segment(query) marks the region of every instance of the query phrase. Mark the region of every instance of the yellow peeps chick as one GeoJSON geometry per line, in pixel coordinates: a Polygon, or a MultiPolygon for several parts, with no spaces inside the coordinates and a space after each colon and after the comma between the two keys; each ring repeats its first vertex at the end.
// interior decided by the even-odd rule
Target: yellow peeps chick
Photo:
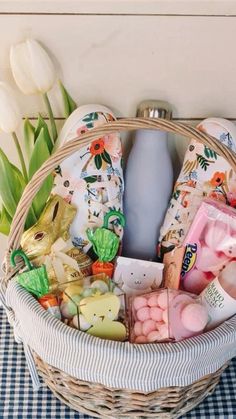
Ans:
{"type": "Polygon", "coordinates": [[[99,338],[121,341],[125,340],[126,334],[126,329],[124,325],[118,321],[114,321],[117,317],[119,312],[120,306],[120,299],[114,294],[107,293],[103,295],[97,295],[89,297],[84,298],[80,303],[80,310],[86,321],[92,325],[90,329],[86,331],[94,336],[101,337],[99,338]]]}

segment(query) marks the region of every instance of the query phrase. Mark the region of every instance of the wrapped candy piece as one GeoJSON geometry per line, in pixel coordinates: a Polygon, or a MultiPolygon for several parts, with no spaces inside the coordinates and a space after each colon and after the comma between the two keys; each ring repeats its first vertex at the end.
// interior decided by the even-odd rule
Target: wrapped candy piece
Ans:
{"type": "Polygon", "coordinates": [[[92,260],[80,250],[74,247],[70,239],[69,229],[76,213],[76,208],[65,201],[59,196],[56,195],[50,198],[46,206],[37,223],[28,230],[23,233],[21,241],[21,245],[23,250],[31,261],[37,266],[45,264],[47,269],[49,280],[50,280],[51,290],[56,286],[58,282],[68,282],[91,274],[92,260]]]}
{"type": "Polygon", "coordinates": [[[122,226],[126,225],[125,224],[125,219],[123,214],[117,211],[111,210],[104,218],[104,223],[103,227],[98,228],[94,231],[91,229],[87,229],[87,235],[93,246],[94,251],[98,257],[98,261],[94,262],[92,266],[93,275],[103,272],[112,278],[114,268],[113,263],[109,263],[115,258],[119,248],[119,237],[113,232],[108,229],[108,221],[110,217],[115,216],[119,218],[122,226]]]}
{"type": "Polygon", "coordinates": [[[45,265],[35,269],[23,251],[19,250],[14,250],[11,255],[11,262],[12,266],[16,266],[15,259],[17,256],[22,257],[28,270],[21,273],[17,275],[17,282],[23,287],[37,298],[43,297],[45,295],[49,292],[49,282],[45,265]]]}

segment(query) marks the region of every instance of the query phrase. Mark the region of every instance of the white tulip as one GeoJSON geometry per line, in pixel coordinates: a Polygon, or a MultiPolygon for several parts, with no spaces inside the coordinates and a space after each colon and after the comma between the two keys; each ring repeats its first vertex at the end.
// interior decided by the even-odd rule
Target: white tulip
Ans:
{"type": "Polygon", "coordinates": [[[10,52],[10,62],[13,75],[16,83],[20,90],[25,94],[46,93],[52,88],[56,78],[55,68],[51,59],[45,50],[36,40],[29,39],[24,42],[12,46],[10,52]]]}
{"type": "Polygon", "coordinates": [[[0,129],[6,133],[13,133],[16,129],[22,120],[21,114],[12,90],[6,83],[0,81],[0,129]]]}

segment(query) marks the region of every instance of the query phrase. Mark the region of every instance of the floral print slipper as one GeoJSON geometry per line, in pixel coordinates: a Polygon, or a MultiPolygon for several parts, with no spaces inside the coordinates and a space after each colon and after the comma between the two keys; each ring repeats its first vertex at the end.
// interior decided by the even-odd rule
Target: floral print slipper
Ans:
{"type": "MultiPolygon", "coordinates": [[[[211,149],[192,139],[187,149],[180,174],[175,184],[173,193],[163,225],[160,232],[159,242],[163,251],[175,246],[182,244],[197,211],[203,199],[207,197],[221,201],[236,208],[236,174],[226,160],[211,149]]],[[[228,147],[234,152],[236,152],[236,126],[230,121],[220,118],[208,118],[199,124],[197,128],[216,138],[228,147]]]]}
{"type": "MultiPolygon", "coordinates": [[[[70,230],[72,241],[74,245],[81,248],[87,253],[91,246],[88,240],[86,232],[87,228],[101,227],[103,225],[104,215],[111,210],[122,211],[123,185],[122,151],[119,133],[114,133],[92,141],[88,146],[85,146],[64,161],[56,169],[56,174],[54,182],[53,194],[59,194],[68,202],[76,206],[78,211],[70,230]]],[[[70,115],[62,129],[60,136],[58,140],[59,146],[95,127],[116,120],[110,109],[100,105],[86,105],[78,108],[70,115]]],[[[113,230],[121,232],[118,219],[113,218],[109,226],[113,230]]]]}

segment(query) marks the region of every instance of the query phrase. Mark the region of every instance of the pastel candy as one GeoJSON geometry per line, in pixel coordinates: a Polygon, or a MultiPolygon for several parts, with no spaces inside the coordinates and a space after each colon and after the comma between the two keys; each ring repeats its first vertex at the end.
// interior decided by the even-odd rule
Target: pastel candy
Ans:
{"type": "Polygon", "coordinates": [[[175,290],[168,290],[168,302],[170,303],[173,299],[178,293],[177,291],[177,294],[175,290]]]}
{"type": "Polygon", "coordinates": [[[91,288],[94,288],[100,290],[102,294],[103,294],[109,291],[108,286],[104,281],[100,280],[96,280],[91,284],[91,288]]]}
{"type": "Polygon", "coordinates": [[[135,309],[135,310],[139,310],[140,308],[145,307],[147,306],[147,302],[146,298],[141,296],[138,296],[134,298],[133,305],[135,309]]]}
{"type": "Polygon", "coordinates": [[[217,246],[217,250],[224,253],[224,254],[230,258],[235,258],[236,256],[236,236],[234,235],[225,235],[225,236],[221,243],[217,246]]]}
{"type": "Polygon", "coordinates": [[[76,314],[77,310],[75,305],[74,304],[75,310],[76,311],[72,310],[71,309],[71,308],[68,303],[66,303],[62,302],[60,306],[60,310],[63,317],[67,319],[72,319],[75,314],[76,314]]]}
{"type": "Polygon", "coordinates": [[[224,238],[226,234],[227,225],[225,223],[218,221],[214,222],[209,222],[206,229],[205,234],[205,242],[208,247],[216,251],[217,247],[224,238]]]}
{"type": "Polygon", "coordinates": [[[209,283],[208,275],[204,272],[197,269],[192,269],[187,275],[184,281],[183,286],[185,290],[191,293],[198,294],[200,294],[203,290],[203,289],[207,287],[209,283]]]}
{"type": "Polygon", "coordinates": [[[193,332],[189,330],[185,327],[181,318],[181,314],[182,314],[184,308],[191,304],[196,304],[196,300],[191,296],[187,294],[182,293],[177,296],[174,299],[170,305],[169,310],[169,319],[172,332],[173,335],[176,341],[182,340],[189,337],[193,336],[194,334],[193,332]]]}
{"type": "Polygon", "coordinates": [[[167,325],[165,324],[161,326],[160,325],[159,332],[161,336],[161,339],[164,340],[169,338],[169,330],[167,325]]]}
{"type": "Polygon", "coordinates": [[[78,321],[78,317],[76,314],[73,318],[73,324],[76,328],[81,330],[82,331],[87,331],[91,326],[91,324],[86,321],[83,315],[79,315],[79,323],[78,321]]]}
{"type": "Polygon", "coordinates": [[[222,253],[220,254],[216,253],[215,251],[208,247],[204,245],[203,245],[201,249],[201,255],[197,257],[196,264],[195,263],[196,268],[203,272],[216,271],[222,267],[228,260],[228,257],[222,253]]]}
{"type": "Polygon", "coordinates": [[[154,295],[152,295],[148,300],[148,306],[150,307],[154,307],[158,306],[158,295],[156,294],[154,295]]]}
{"type": "Polygon", "coordinates": [[[151,307],[150,309],[150,313],[151,319],[157,321],[161,321],[162,319],[162,310],[158,307],[151,307]]]}
{"type": "Polygon", "coordinates": [[[143,334],[142,331],[142,322],[138,321],[136,323],[135,321],[134,328],[134,332],[136,336],[142,335],[143,334]]]}
{"type": "Polygon", "coordinates": [[[156,330],[156,322],[153,320],[150,319],[145,321],[144,322],[142,326],[143,335],[147,336],[149,333],[155,330],[156,330]]]}
{"type": "Polygon", "coordinates": [[[81,294],[83,290],[82,286],[75,284],[71,284],[64,290],[63,297],[63,301],[66,302],[72,297],[72,296],[81,294]]]}
{"type": "Polygon", "coordinates": [[[163,321],[166,323],[168,323],[168,309],[167,309],[163,311],[162,314],[163,321]]]}
{"type": "Polygon", "coordinates": [[[189,304],[185,307],[183,309],[181,313],[181,320],[185,328],[193,332],[198,332],[202,331],[205,327],[208,321],[208,314],[206,308],[200,304],[196,303],[191,303],[193,304],[189,304]]]}
{"type": "Polygon", "coordinates": [[[149,333],[147,337],[147,341],[151,343],[152,342],[160,341],[161,340],[161,336],[159,332],[157,331],[153,331],[149,333]]]}
{"type": "Polygon", "coordinates": [[[139,336],[135,339],[135,343],[146,343],[147,341],[147,337],[142,335],[140,336],[139,336]]]}
{"type": "Polygon", "coordinates": [[[93,287],[93,289],[91,288],[87,288],[83,290],[82,297],[89,297],[94,293],[95,289],[93,287]]]}
{"type": "Polygon", "coordinates": [[[163,292],[159,294],[157,298],[158,304],[160,307],[160,308],[164,310],[167,309],[168,305],[168,295],[167,291],[163,291],[163,292]]]}
{"type": "Polygon", "coordinates": [[[156,328],[158,329],[163,325],[165,324],[164,321],[158,321],[160,322],[156,322],[156,328]]]}
{"type": "Polygon", "coordinates": [[[150,308],[148,307],[144,307],[140,308],[137,312],[137,319],[143,322],[144,321],[150,319],[150,308]]]}

